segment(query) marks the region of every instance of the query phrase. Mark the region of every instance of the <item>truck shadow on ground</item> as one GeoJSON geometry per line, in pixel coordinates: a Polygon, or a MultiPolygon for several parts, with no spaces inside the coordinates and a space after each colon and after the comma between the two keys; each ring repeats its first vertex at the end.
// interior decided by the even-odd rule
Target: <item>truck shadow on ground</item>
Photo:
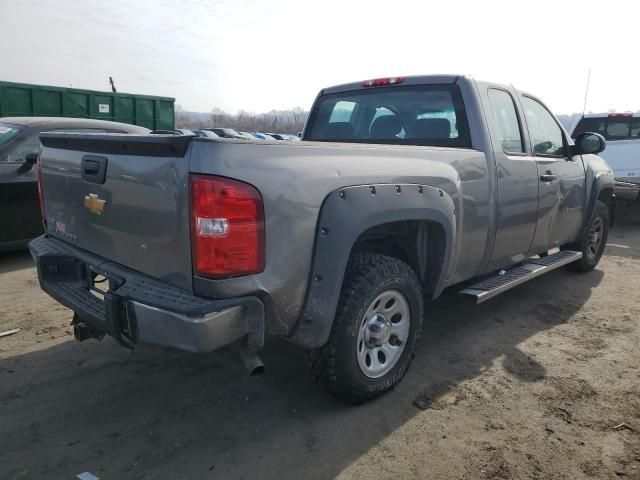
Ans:
{"type": "Polygon", "coordinates": [[[562,270],[553,272],[478,306],[450,291],[427,307],[422,343],[409,373],[399,387],[379,399],[357,407],[346,406],[317,389],[307,372],[305,353],[285,341],[273,340],[264,349],[265,377],[249,378],[232,348],[202,356],[148,347],[129,352],[108,339],[100,343],[66,341],[52,347],[26,354],[0,359],[0,408],[3,412],[0,428],[0,478],[25,474],[24,478],[69,478],[87,470],[103,478],[332,478],[388,436],[425,409],[443,409],[459,401],[460,385],[481,375],[496,362],[501,362],[513,382],[536,382],[546,377],[546,367],[518,347],[526,339],[571,320],[605,276],[600,270],[581,276],[562,270]]]}
{"type": "Polygon", "coordinates": [[[623,202],[618,202],[616,210],[615,226],[610,230],[608,241],[609,246],[606,251],[606,254],[631,258],[640,258],[640,201],[629,205],[623,202]]]}
{"type": "Polygon", "coordinates": [[[0,274],[22,270],[34,267],[34,263],[27,249],[18,251],[4,252],[0,252],[0,274]]]}

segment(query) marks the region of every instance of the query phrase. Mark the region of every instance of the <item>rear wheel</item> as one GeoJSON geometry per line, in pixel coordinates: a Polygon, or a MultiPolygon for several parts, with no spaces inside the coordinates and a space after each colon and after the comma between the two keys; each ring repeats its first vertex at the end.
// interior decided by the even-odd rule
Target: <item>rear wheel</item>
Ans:
{"type": "Polygon", "coordinates": [[[325,347],[309,352],[312,373],[317,381],[323,388],[346,402],[359,403],[379,395],[395,386],[406,373],[413,358],[421,332],[423,305],[421,286],[413,270],[406,264],[398,259],[379,254],[358,254],[351,258],[348,265],[330,338],[325,347]]]}
{"type": "Polygon", "coordinates": [[[572,263],[567,266],[570,270],[580,272],[588,272],[594,269],[598,263],[605,249],[608,237],[609,223],[609,210],[606,204],[598,199],[596,204],[587,230],[579,240],[575,243],[563,246],[563,250],[574,250],[582,252],[582,258],[578,261],[572,263]]]}

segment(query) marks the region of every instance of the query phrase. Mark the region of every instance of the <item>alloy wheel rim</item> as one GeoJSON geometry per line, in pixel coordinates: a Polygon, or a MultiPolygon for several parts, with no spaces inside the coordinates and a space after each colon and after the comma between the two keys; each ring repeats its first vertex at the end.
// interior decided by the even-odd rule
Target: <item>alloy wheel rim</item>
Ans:
{"type": "Polygon", "coordinates": [[[397,290],[388,290],[378,295],[371,303],[362,319],[357,338],[357,355],[359,367],[364,375],[369,378],[379,378],[385,375],[397,364],[404,350],[409,334],[411,318],[409,304],[404,294],[397,290]]]}
{"type": "Polygon", "coordinates": [[[601,217],[597,217],[593,222],[589,230],[588,234],[587,255],[592,259],[596,257],[600,248],[602,242],[603,228],[603,222],[601,217]]]}

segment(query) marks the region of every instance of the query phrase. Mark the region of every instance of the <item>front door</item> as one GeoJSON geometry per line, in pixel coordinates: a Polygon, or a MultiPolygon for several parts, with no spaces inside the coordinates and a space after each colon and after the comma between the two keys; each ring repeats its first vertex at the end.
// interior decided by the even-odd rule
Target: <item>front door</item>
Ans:
{"type": "Polygon", "coordinates": [[[538,166],[539,180],[539,194],[538,217],[535,235],[529,254],[533,255],[575,240],[579,235],[583,222],[585,199],[585,172],[581,156],[570,157],[566,135],[556,119],[542,103],[529,96],[522,96],[521,99],[534,155],[538,166]]]}

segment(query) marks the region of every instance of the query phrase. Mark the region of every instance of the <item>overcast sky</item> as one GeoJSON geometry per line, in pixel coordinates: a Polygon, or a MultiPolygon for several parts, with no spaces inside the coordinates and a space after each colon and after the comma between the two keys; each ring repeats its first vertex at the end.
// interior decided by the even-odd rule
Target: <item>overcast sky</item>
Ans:
{"type": "Polygon", "coordinates": [[[233,112],[241,109],[256,112],[297,107],[309,108],[318,90],[324,86],[380,76],[439,73],[466,73],[480,79],[509,83],[539,96],[558,113],[582,111],[588,68],[592,71],[587,111],[640,110],[638,31],[640,1],[494,0],[409,1],[291,0],[0,0],[0,80],[106,90],[108,75],[113,76],[120,92],[173,96],[186,110],[207,111],[217,107],[233,112]]]}

